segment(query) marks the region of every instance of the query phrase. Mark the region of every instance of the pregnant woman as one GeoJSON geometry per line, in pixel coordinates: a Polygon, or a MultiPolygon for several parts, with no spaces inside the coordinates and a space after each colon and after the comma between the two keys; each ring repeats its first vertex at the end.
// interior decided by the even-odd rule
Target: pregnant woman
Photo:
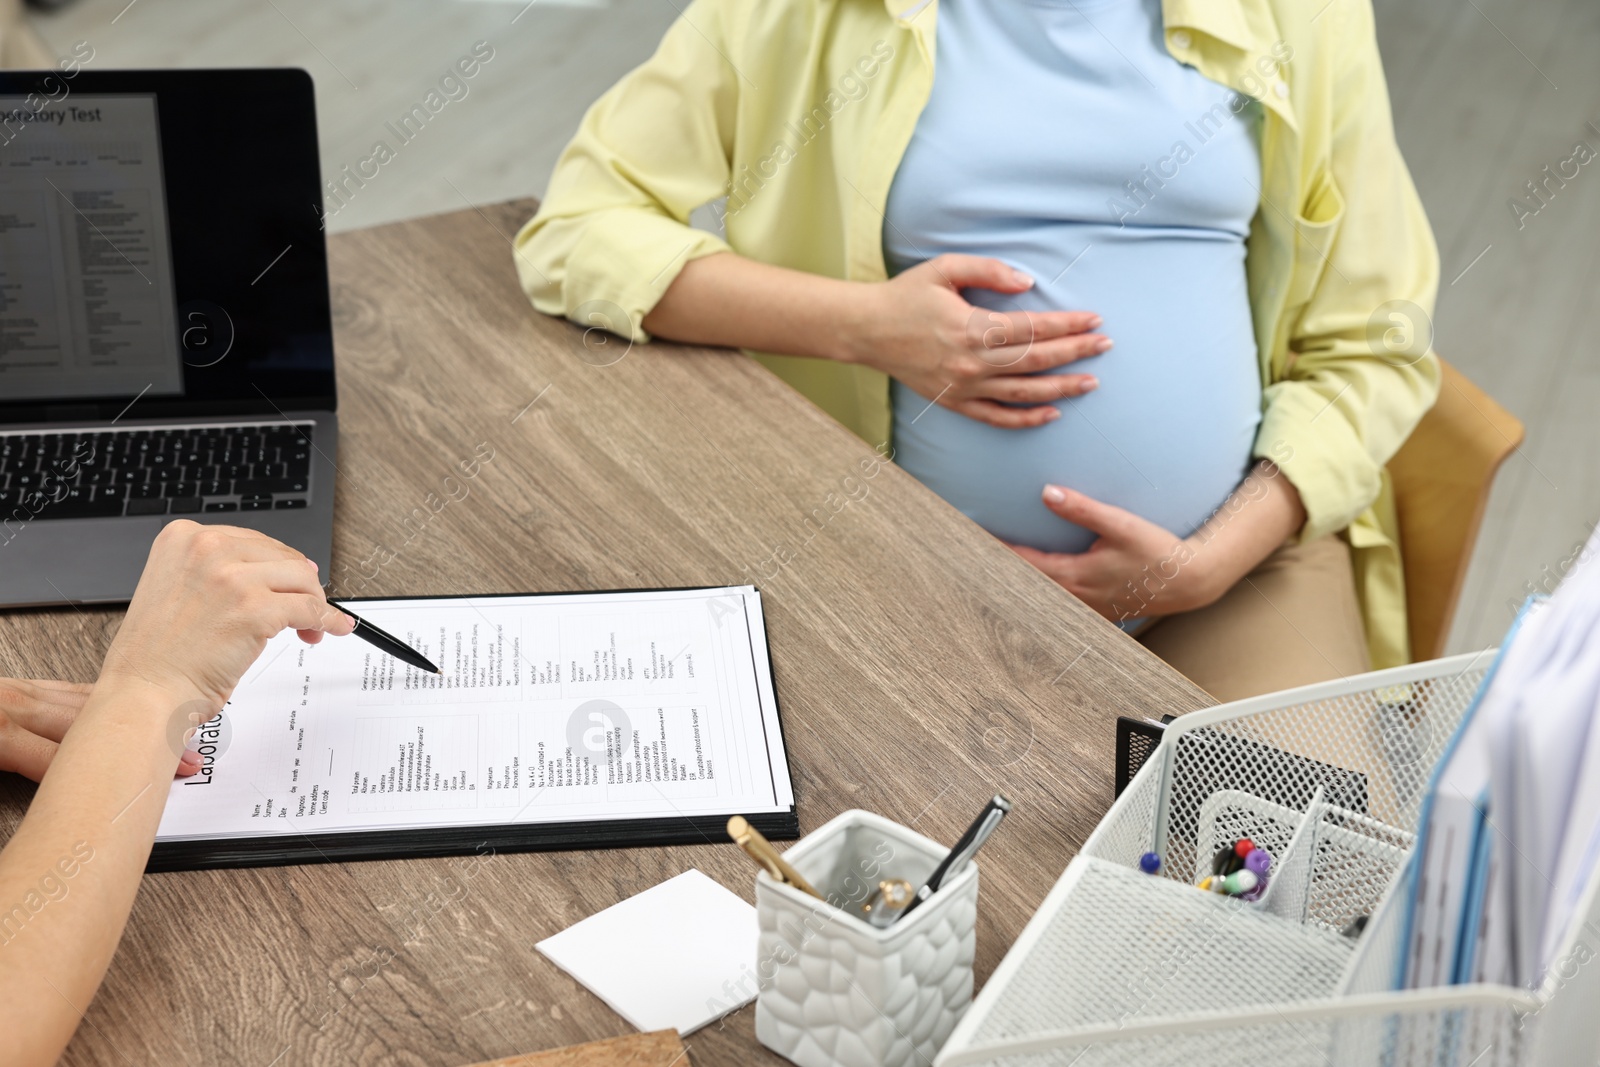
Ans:
{"type": "Polygon", "coordinates": [[[1433,400],[1439,381],[1426,318],[1438,279],[1434,242],[1394,140],[1368,0],[1336,0],[1319,12],[1281,0],[696,0],[669,31],[656,55],[597,101],[559,163],[540,211],[518,236],[518,271],[537,308],[642,340],[652,336],[742,347],[1048,575],[1219,697],[1234,698],[1406,661],[1403,590],[1385,464],[1433,400]],[[715,201],[723,235],[688,225],[690,211],[715,201]]]}

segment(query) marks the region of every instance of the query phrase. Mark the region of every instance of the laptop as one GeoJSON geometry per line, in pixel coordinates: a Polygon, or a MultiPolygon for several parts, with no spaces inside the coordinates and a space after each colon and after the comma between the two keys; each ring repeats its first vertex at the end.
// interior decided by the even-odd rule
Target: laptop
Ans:
{"type": "Polygon", "coordinates": [[[329,574],[338,435],[330,307],[312,79],[302,70],[96,71],[0,72],[0,608],[129,600],[157,532],[176,518],[253,527],[304,552],[329,574]]]}

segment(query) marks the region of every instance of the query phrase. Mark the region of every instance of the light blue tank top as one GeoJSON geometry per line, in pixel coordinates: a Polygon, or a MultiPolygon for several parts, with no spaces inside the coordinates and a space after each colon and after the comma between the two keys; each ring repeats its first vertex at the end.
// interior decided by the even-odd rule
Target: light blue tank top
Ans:
{"type": "Polygon", "coordinates": [[[891,275],[947,251],[996,257],[1036,278],[1034,289],[1014,297],[968,289],[972,304],[1002,310],[1088,310],[1102,314],[1113,351],[1065,367],[1100,378],[1098,391],[1057,403],[1064,415],[1050,425],[1028,430],[996,429],[947,410],[894,382],[895,460],[996,537],[1050,551],[1082,552],[1094,536],[1056,517],[1039,500],[1044,484],[1064,484],[1187,536],[1221,505],[1246,474],[1260,417],[1261,389],[1244,266],[1246,237],[1259,200],[1258,106],[1175,60],[1165,51],[1159,0],[940,0],[935,83],[888,196],[882,241],[891,275]]]}

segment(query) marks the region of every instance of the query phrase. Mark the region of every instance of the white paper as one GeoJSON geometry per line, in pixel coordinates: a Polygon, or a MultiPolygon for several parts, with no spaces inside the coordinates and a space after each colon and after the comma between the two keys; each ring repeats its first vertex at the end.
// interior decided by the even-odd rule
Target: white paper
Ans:
{"type": "Polygon", "coordinates": [[[442,668],[442,677],[415,670],[352,635],[307,646],[289,631],[271,641],[222,712],[199,732],[202,772],[173,782],[158,841],[391,829],[788,812],[793,796],[772,687],[759,594],[749,586],[706,590],[355,602],[349,606],[365,620],[405,641],[442,668]]]}
{"type": "Polygon", "coordinates": [[[1412,948],[1407,985],[1410,989],[1449,984],[1457,950],[1457,936],[1478,837],[1483,825],[1489,779],[1488,753],[1480,731],[1469,731],[1459,743],[1442,772],[1430,805],[1427,829],[1422,841],[1421,872],[1412,933],[1412,948]]]}
{"type": "Polygon", "coordinates": [[[1530,988],[1538,986],[1574,919],[1576,906],[1600,853],[1600,786],[1595,786],[1600,735],[1593,722],[1600,711],[1600,559],[1599,532],[1550,600],[1526,608],[1480,700],[1463,724],[1450,759],[1438,774],[1424,812],[1423,850],[1408,951],[1408,985],[1421,986],[1468,979],[1530,988]],[[1485,869],[1490,873],[1480,912],[1467,911],[1485,869]],[[1447,970],[1437,962],[1454,956],[1456,967],[1447,970]]]}
{"type": "Polygon", "coordinates": [[[756,909],[697,870],[692,869],[583,920],[564,931],[536,944],[536,949],[572,975],[642,1032],[673,1028],[684,1036],[752,1000],[757,992],[753,965],[758,951],[759,931],[756,909]]]}
{"type": "MultiPolygon", "coordinates": [[[[1522,695],[1520,716],[1513,730],[1512,756],[1515,791],[1511,798],[1511,825],[1501,828],[1508,837],[1506,862],[1512,867],[1513,944],[1517,976],[1530,986],[1539,980],[1541,940],[1569,813],[1575,801],[1579,765],[1587,745],[1600,679],[1593,618],[1573,618],[1565,612],[1558,654],[1541,677],[1531,680],[1522,695]]],[[[1588,586],[1600,593],[1592,580],[1588,586]]]]}
{"type": "MultiPolygon", "coordinates": [[[[1594,874],[1600,858],[1600,731],[1591,723],[1587,747],[1552,880],[1541,939],[1539,975],[1543,975],[1556,960],[1556,956],[1580,903],[1585,888],[1594,874]]],[[[1600,717],[1600,700],[1590,713],[1600,717]]]]}
{"type": "Polygon", "coordinates": [[[1509,723],[1514,719],[1522,683],[1547,659],[1548,645],[1540,638],[1544,610],[1536,604],[1525,611],[1478,697],[1467,711],[1447,755],[1433,777],[1421,814],[1419,873],[1415,886],[1402,988],[1421,988],[1450,983],[1465,953],[1470,952],[1473,972],[1505,966],[1503,945],[1465,947],[1460,940],[1460,920],[1472,886],[1480,834],[1491,833],[1489,868],[1495,871],[1495,884],[1489,888],[1484,905],[1494,909],[1471,936],[1484,932],[1499,938],[1509,931],[1507,874],[1493,820],[1505,814],[1495,809],[1494,798],[1504,792],[1493,787],[1508,748],[1509,723]]]}
{"type": "MultiPolygon", "coordinates": [[[[1561,825],[1552,817],[1539,838],[1538,872],[1545,877],[1529,886],[1538,923],[1519,934],[1521,959],[1533,958],[1531,980],[1542,981],[1575,918],[1585,886],[1593,878],[1600,849],[1600,722],[1600,609],[1600,530],[1593,532],[1574,571],[1567,576],[1550,603],[1587,614],[1586,639],[1576,653],[1562,687],[1550,697],[1557,702],[1556,714],[1570,724],[1547,729],[1567,745],[1572,763],[1562,762],[1563,779],[1549,786],[1560,801],[1561,825]],[[1582,720],[1584,732],[1581,743],[1577,736],[1579,727],[1570,720],[1582,720]]],[[[1536,788],[1540,763],[1548,757],[1530,750],[1524,777],[1536,788]]],[[[1529,749],[1536,740],[1549,740],[1544,722],[1528,723],[1529,749]]],[[[1574,620],[1572,630],[1578,631],[1583,624],[1574,620]]]]}

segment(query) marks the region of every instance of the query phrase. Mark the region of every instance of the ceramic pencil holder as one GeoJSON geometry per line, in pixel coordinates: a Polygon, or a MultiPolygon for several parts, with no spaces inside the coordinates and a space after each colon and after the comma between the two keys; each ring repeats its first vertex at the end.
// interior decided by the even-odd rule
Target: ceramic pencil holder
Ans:
{"type": "Polygon", "coordinates": [[[756,1034],[761,1043],[801,1067],[907,1067],[930,1064],[973,999],[978,870],[974,862],[901,920],[882,930],[865,922],[861,906],[884,879],[900,878],[920,887],[949,848],[870,812],[846,811],[787,850],[783,857],[826,898],[826,903],[759,872],[756,892],[760,937],[757,964],[756,1034]]]}

